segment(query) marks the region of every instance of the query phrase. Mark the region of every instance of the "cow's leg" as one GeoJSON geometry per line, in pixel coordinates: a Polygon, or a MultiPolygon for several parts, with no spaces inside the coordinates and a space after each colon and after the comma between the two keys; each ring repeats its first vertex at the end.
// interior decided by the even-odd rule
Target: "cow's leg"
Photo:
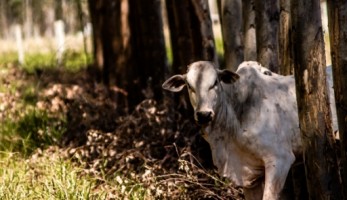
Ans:
{"type": "Polygon", "coordinates": [[[279,199],[281,191],[285,183],[289,170],[295,159],[295,156],[292,154],[283,154],[279,156],[275,156],[265,159],[265,184],[264,189],[263,200],[275,200],[279,199]]]}
{"type": "Polygon", "coordinates": [[[258,181],[260,182],[253,187],[249,188],[243,188],[244,195],[246,200],[262,200],[263,193],[264,187],[264,182],[262,181],[258,181]]]}

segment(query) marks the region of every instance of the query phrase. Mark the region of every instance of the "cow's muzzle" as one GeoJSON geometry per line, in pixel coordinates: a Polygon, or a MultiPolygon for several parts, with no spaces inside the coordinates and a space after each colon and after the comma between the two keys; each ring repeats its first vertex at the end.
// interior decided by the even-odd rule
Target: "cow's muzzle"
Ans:
{"type": "Polygon", "coordinates": [[[200,111],[196,112],[196,114],[195,119],[198,125],[205,125],[212,121],[213,117],[213,112],[209,111],[200,111]]]}

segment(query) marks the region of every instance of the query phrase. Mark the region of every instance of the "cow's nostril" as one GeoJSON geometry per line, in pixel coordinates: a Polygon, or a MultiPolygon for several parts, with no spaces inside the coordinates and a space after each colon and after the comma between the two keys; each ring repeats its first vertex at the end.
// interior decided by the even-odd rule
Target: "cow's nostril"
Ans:
{"type": "Polygon", "coordinates": [[[197,120],[196,118],[197,123],[201,125],[206,124],[212,120],[212,112],[206,111],[199,111],[201,112],[197,112],[196,114],[197,120]]]}

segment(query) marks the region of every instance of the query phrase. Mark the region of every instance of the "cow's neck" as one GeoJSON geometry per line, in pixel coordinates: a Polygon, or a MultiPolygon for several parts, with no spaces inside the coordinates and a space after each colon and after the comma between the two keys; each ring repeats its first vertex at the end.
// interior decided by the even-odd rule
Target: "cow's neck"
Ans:
{"type": "Polygon", "coordinates": [[[219,175],[230,178],[233,183],[237,185],[243,185],[243,175],[242,166],[245,162],[238,144],[238,139],[241,133],[240,122],[239,118],[236,113],[235,108],[239,103],[232,97],[238,96],[233,85],[223,85],[223,90],[220,94],[219,99],[218,106],[215,111],[216,113],[216,118],[210,126],[204,128],[205,132],[205,138],[209,143],[211,148],[213,161],[215,165],[218,169],[219,175]]]}
{"type": "Polygon", "coordinates": [[[237,99],[234,98],[237,97],[237,90],[234,89],[237,88],[233,85],[228,84],[230,85],[222,84],[223,90],[220,95],[219,102],[216,104],[219,105],[216,109],[216,118],[212,124],[211,125],[211,130],[216,130],[214,134],[222,134],[220,130],[221,129],[228,130],[232,130],[234,131],[230,133],[230,137],[238,133],[240,128],[240,117],[239,117],[236,109],[239,104],[240,104],[237,99]]]}

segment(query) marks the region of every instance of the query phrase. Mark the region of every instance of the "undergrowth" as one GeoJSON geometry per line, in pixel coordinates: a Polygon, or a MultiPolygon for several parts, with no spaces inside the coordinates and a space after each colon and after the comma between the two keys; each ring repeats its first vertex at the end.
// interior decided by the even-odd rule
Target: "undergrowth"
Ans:
{"type": "Polygon", "coordinates": [[[90,177],[85,176],[81,180],[80,175],[83,170],[70,162],[59,157],[58,153],[53,151],[48,153],[42,154],[37,153],[29,159],[25,159],[21,157],[20,153],[8,152],[0,152],[0,199],[4,200],[23,199],[59,199],[63,200],[68,199],[92,199],[96,197],[99,199],[104,199],[106,193],[102,191],[93,191],[97,182],[90,177]]]}
{"type": "Polygon", "coordinates": [[[139,104],[132,113],[126,115],[116,101],[123,96],[116,88],[110,88],[93,81],[93,75],[88,73],[84,66],[92,61],[82,53],[66,52],[62,64],[58,65],[52,55],[34,55],[33,60],[28,60],[21,67],[12,55],[5,58],[0,57],[0,199],[168,199],[243,199],[242,192],[238,189],[231,186],[226,180],[219,177],[211,164],[210,154],[196,126],[172,109],[170,102],[159,104],[153,100],[146,100],[139,104]]]}

